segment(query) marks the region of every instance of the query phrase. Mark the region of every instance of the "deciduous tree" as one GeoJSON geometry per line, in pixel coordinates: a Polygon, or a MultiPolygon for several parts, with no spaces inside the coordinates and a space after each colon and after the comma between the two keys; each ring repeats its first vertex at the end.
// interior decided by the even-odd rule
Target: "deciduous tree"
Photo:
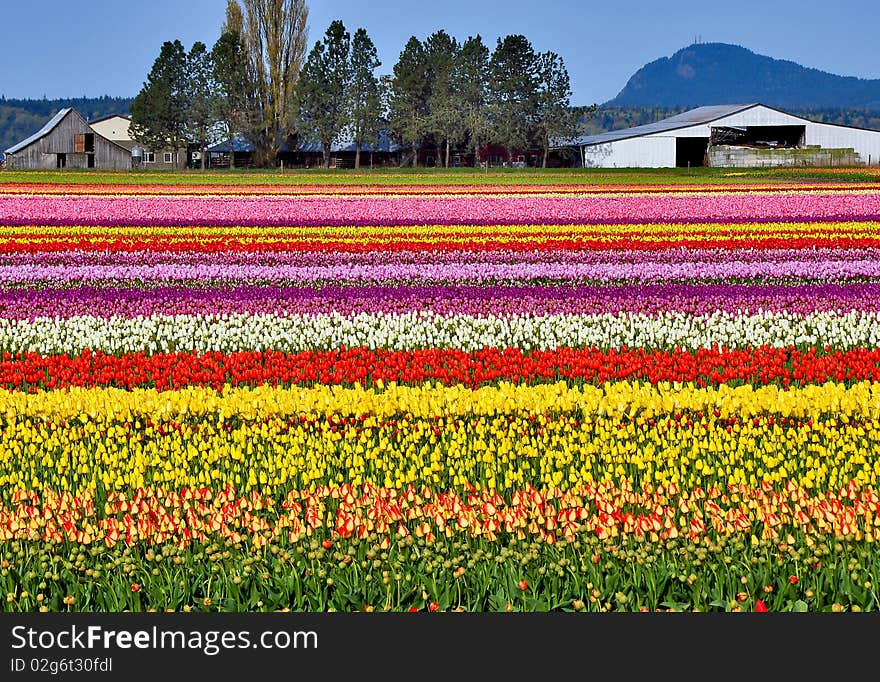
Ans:
{"type": "Polygon", "coordinates": [[[244,48],[248,58],[248,137],[255,146],[255,159],[258,165],[273,165],[277,154],[293,130],[293,115],[294,91],[307,49],[308,28],[307,24],[308,10],[305,0],[240,0],[242,11],[242,34],[244,48]]]}

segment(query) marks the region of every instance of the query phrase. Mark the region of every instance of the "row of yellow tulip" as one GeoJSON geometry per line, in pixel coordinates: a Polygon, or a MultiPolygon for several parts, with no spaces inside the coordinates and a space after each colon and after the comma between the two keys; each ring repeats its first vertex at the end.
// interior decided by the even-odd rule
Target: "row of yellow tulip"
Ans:
{"type": "Polygon", "coordinates": [[[229,389],[222,393],[196,388],[159,393],[153,390],[79,389],[32,394],[0,392],[0,411],[7,419],[0,441],[0,488],[7,490],[49,488],[74,492],[124,490],[154,485],[168,487],[228,486],[272,496],[324,484],[365,483],[401,488],[409,485],[458,488],[471,483],[507,494],[526,485],[571,487],[596,482],[686,486],[783,484],[793,481],[806,489],[826,490],[853,482],[861,486],[877,486],[880,473],[880,384],[864,382],[848,388],[833,384],[783,391],[774,386],[700,389],[692,386],[641,386],[623,382],[596,387],[502,385],[471,390],[460,387],[388,387],[383,391],[334,387],[229,389]]]}
{"type": "Polygon", "coordinates": [[[107,421],[146,418],[159,421],[213,415],[223,419],[234,416],[247,420],[295,417],[341,416],[385,419],[400,416],[423,419],[427,418],[510,415],[580,414],[587,421],[600,417],[615,419],[638,417],[650,418],[679,411],[715,411],[718,418],[749,418],[767,413],[784,418],[817,419],[824,415],[845,420],[853,418],[880,419],[880,382],[863,381],[848,385],[831,382],[786,390],[774,384],[762,386],[724,384],[713,387],[699,387],[692,383],[641,383],[624,381],[570,386],[565,381],[537,385],[517,384],[503,381],[495,385],[472,389],[459,385],[426,384],[415,386],[378,382],[376,387],[321,385],[288,388],[265,385],[250,387],[224,387],[221,392],[207,387],[190,387],[169,392],[153,389],[79,388],[31,393],[0,390],[0,413],[9,421],[27,417],[54,420],[70,420],[82,415],[107,421]]]}
{"type": "Polygon", "coordinates": [[[34,225],[0,225],[0,241],[29,237],[35,240],[64,237],[86,238],[98,234],[105,237],[162,237],[167,239],[224,236],[248,237],[256,242],[295,238],[313,240],[350,238],[361,240],[378,236],[441,236],[445,239],[448,235],[479,236],[519,235],[539,233],[551,237],[559,235],[585,237],[628,235],[649,241],[658,235],[688,238],[697,235],[702,239],[718,235],[734,238],[804,235],[817,236],[875,236],[880,234],[880,221],[828,221],[819,220],[806,222],[794,221],[681,223],[677,222],[604,224],[515,224],[493,225],[489,224],[302,226],[280,226],[267,232],[265,227],[216,225],[197,226],[177,225],[172,227],[160,225],[105,225],[98,227],[67,225],[40,225],[37,233],[34,225]]]}

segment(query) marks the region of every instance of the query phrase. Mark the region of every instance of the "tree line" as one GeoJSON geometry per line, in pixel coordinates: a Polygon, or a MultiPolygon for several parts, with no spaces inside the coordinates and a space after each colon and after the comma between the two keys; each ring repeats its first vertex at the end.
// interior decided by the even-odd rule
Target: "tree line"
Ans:
{"type": "Polygon", "coordinates": [[[422,40],[411,36],[389,75],[376,75],[380,65],[375,45],[363,27],[351,34],[340,19],[333,22],[308,51],[306,0],[227,0],[226,19],[220,36],[211,49],[198,41],[187,51],[179,40],[164,42],[143,87],[131,105],[133,139],[152,149],[200,146],[203,166],[209,142],[227,138],[232,150],[237,136],[253,143],[255,165],[273,165],[282,146],[292,138],[320,143],[325,167],[330,164],[330,149],[343,138],[355,144],[355,166],[359,168],[361,148],[377,142],[383,130],[411,151],[408,163],[419,164],[419,151],[430,145],[435,146],[447,167],[453,150],[473,152],[476,164],[481,147],[490,144],[504,147],[511,159],[515,150],[542,149],[545,166],[550,140],[577,136],[580,122],[596,108],[572,107],[570,81],[563,59],[552,51],[537,53],[525,35],[509,35],[498,39],[492,52],[478,34],[461,42],[441,29],[422,40]]]}

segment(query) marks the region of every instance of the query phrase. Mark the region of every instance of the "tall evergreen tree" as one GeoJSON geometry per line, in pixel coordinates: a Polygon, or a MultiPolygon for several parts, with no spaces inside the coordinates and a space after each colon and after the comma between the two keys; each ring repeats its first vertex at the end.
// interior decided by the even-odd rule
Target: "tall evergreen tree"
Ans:
{"type": "Polygon", "coordinates": [[[428,67],[423,44],[413,35],[406,44],[393,69],[389,99],[389,123],[394,136],[404,144],[411,144],[413,151],[413,164],[417,166],[419,151],[428,126],[428,115],[427,102],[429,94],[428,67]]]}
{"type": "Polygon", "coordinates": [[[481,143],[487,139],[490,129],[487,111],[487,95],[489,75],[489,50],[479,34],[474,37],[469,37],[462,45],[456,58],[453,78],[461,105],[461,122],[463,135],[469,142],[469,147],[473,149],[475,166],[479,163],[479,152],[481,143]]]}
{"type": "Polygon", "coordinates": [[[133,102],[131,108],[132,123],[130,128],[133,139],[151,150],[159,150],[167,148],[178,150],[186,145],[186,128],[187,106],[186,92],[187,70],[187,57],[185,49],[179,40],[164,42],[145,83],[133,102]]]}
{"type": "Polygon", "coordinates": [[[349,74],[350,35],[341,21],[335,20],[328,28],[322,41],[317,42],[308,56],[301,72],[297,89],[297,106],[304,136],[321,142],[325,169],[329,167],[331,148],[348,122],[348,103],[346,99],[350,79],[349,74]]]}
{"type": "Polygon", "coordinates": [[[216,84],[215,115],[225,128],[230,151],[230,168],[234,168],[235,138],[249,130],[247,113],[248,109],[249,78],[247,57],[241,35],[243,18],[240,6],[236,0],[228,0],[226,21],[221,35],[210,51],[214,70],[213,77],[216,84]]]}
{"type": "Polygon", "coordinates": [[[444,150],[445,167],[449,166],[450,145],[462,142],[462,108],[456,81],[453,77],[457,58],[460,47],[457,40],[441,29],[428,37],[424,44],[424,51],[427,64],[428,91],[427,108],[427,121],[428,131],[433,137],[439,153],[444,150]]]}
{"type": "Polygon", "coordinates": [[[359,28],[355,33],[351,44],[349,104],[350,108],[350,126],[356,147],[355,168],[360,168],[360,158],[363,145],[368,142],[376,143],[381,122],[382,106],[379,82],[374,72],[381,64],[378,58],[376,48],[365,29],[359,28]]]}
{"type": "Polygon", "coordinates": [[[522,35],[511,35],[499,39],[490,59],[490,81],[489,92],[492,124],[496,138],[508,151],[508,160],[512,160],[514,149],[524,149],[532,144],[536,131],[535,124],[539,75],[537,55],[528,39],[522,35]]]}
{"type": "Polygon", "coordinates": [[[204,43],[196,41],[187,55],[187,73],[185,89],[186,105],[186,123],[185,128],[188,140],[198,146],[200,151],[200,166],[203,170],[207,169],[206,158],[206,151],[208,143],[216,126],[216,98],[217,88],[214,79],[214,70],[211,55],[204,43]]]}
{"type": "Polygon", "coordinates": [[[570,140],[577,136],[580,111],[572,108],[570,103],[571,93],[569,76],[563,60],[559,55],[549,51],[539,55],[537,103],[536,109],[538,134],[543,148],[543,159],[542,166],[546,169],[551,139],[570,140]]]}

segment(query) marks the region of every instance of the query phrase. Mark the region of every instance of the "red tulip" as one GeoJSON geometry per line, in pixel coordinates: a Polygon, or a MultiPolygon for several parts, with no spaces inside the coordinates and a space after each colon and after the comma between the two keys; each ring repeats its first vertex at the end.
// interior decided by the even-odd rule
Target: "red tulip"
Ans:
{"type": "Polygon", "coordinates": [[[769,610],[767,606],[763,600],[757,598],[755,605],[754,612],[768,612],[769,610]]]}

